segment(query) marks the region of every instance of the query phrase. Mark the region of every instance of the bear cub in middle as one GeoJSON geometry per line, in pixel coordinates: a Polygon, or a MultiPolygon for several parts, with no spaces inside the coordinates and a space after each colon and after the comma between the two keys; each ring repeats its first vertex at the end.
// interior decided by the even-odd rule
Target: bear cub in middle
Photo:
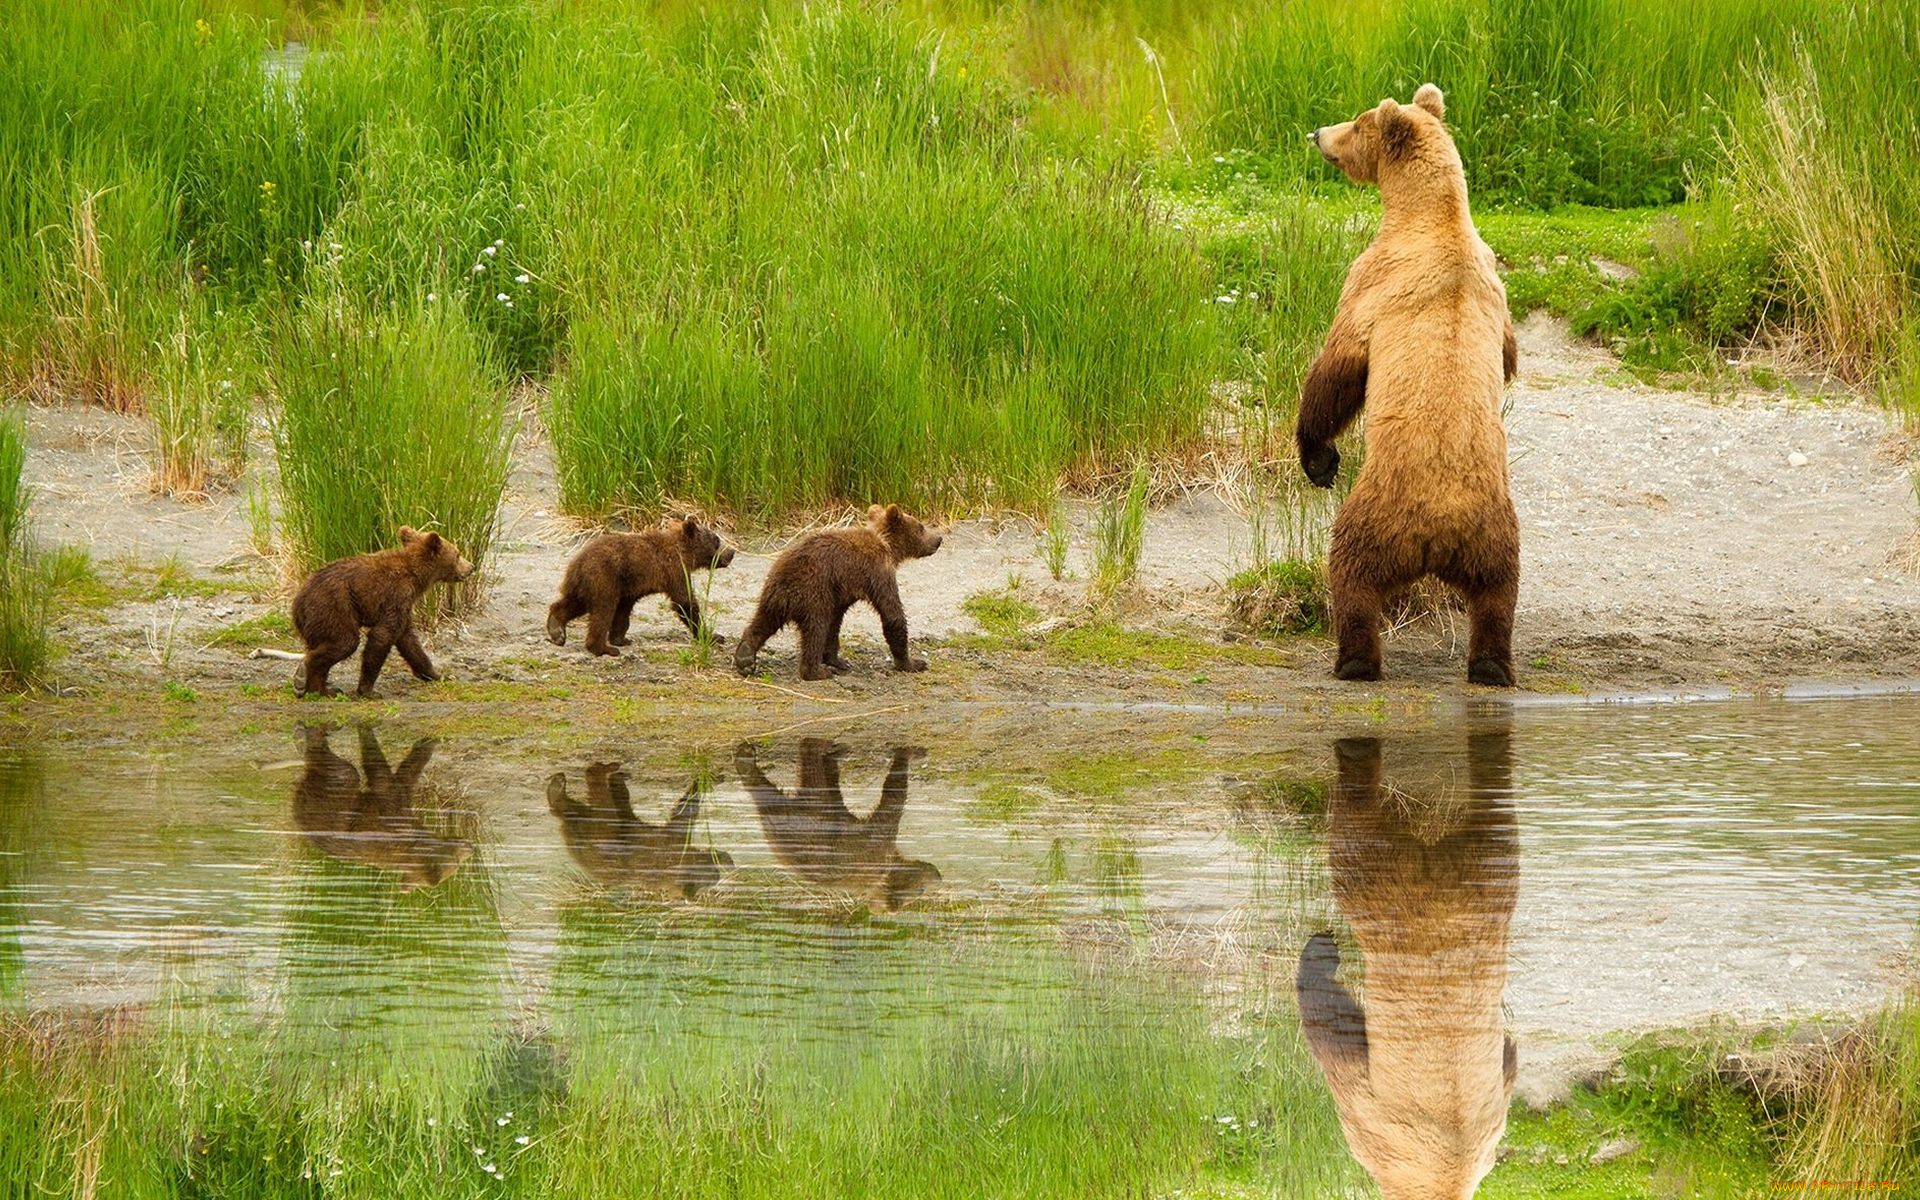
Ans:
{"type": "Polygon", "coordinates": [[[907,624],[895,572],[908,559],[930,556],[942,545],[942,536],[929,530],[923,522],[894,505],[870,507],[865,526],[822,531],[806,536],[779,555],[764,582],[755,615],[736,646],[735,665],[742,675],[753,673],[760,648],[774,634],[791,622],[799,629],[801,677],[820,681],[851,668],[840,655],[840,634],[845,615],[855,603],[867,602],[877,611],[895,671],[922,672],[928,663],[909,654],[907,624]]]}
{"type": "MultiPolygon", "coordinates": [[[[646,596],[663,593],[688,629],[697,639],[701,626],[701,610],[690,585],[693,571],[728,567],[735,554],[715,532],[688,516],[642,533],[606,533],[589,540],[567,565],[558,597],[548,611],[547,636],[556,645],[565,645],[567,624],[584,614],[588,619],[586,647],[592,654],[615,656],[628,641],[629,622],[635,602],[646,596]]],[[[724,640],[714,633],[714,643],[724,640]]]]}

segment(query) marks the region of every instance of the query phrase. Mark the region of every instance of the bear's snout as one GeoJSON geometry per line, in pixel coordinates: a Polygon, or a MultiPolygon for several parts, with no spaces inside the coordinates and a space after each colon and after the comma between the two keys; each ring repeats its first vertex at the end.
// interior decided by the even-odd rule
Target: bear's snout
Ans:
{"type": "Polygon", "coordinates": [[[714,556],[712,563],[715,568],[724,568],[729,566],[735,557],[735,550],[731,547],[723,546],[714,556]]]}
{"type": "Polygon", "coordinates": [[[473,573],[475,569],[474,564],[470,561],[463,558],[457,562],[454,574],[455,579],[461,581],[468,579],[473,573]]]}

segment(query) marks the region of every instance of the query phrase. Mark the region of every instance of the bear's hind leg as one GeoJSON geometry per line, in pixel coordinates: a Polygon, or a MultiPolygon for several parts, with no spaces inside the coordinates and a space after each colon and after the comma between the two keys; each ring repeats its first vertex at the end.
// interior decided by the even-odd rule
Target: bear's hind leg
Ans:
{"type": "Polygon", "coordinates": [[[396,640],[393,630],[379,626],[375,626],[369,629],[361,661],[360,681],[356,693],[363,698],[372,698],[374,694],[374,685],[396,640]]]}
{"type": "Polygon", "coordinates": [[[1513,615],[1517,600],[1517,580],[1510,578],[1467,593],[1470,624],[1469,682],[1496,687],[1513,687],[1515,682],[1511,645],[1513,615]]]}
{"type": "Polygon", "coordinates": [[[623,647],[629,644],[628,635],[631,617],[637,598],[622,596],[614,607],[607,641],[613,646],[623,647]]]}
{"type": "Polygon", "coordinates": [[[547,636],[554,645],[564,646],[566,642],[566,626],[587,611],[575,592],[567,591],[549,607],[546,625],[547,636]]]}
{"type": "Polygon", "coordinates": [[[844,618],[851,605],[840,605],[835,608],[834,614],[828,628],[823,659],[824,664],[834,672],[843,673],[851,670],[851,665],[841,656],[840,639],[844,618]]]}
{"type": "Polygon", "coordinates": [[[352,637],[339,639],[309,647],[304,660],[302,675],[296,686],[297,692],[302,695],[336,696],[340,693],[328,683],[329,673],[334,666],[348,658],[359,648],[359,634],[356,628],[352,637]]]}
{"type": "Polygon", "coordinates": [[[593,606],[588,614],[587,650],[594,655],[618,656],[620,651],[610,643],[609,638],[614,622],[615,606],[601,597],[596,597],[593,606]]]}
{"type": "Polygon", "coordinates": [[[769,638],[787,623],[786,611],[768,605],[764,600],[756,609],[753,619],[741,635],[735,649],[734,659],[737,671],[743,675],[752,675],[755,669],[758,652],[769,638]]]}
{"type": "Polygon", "coordinates": [[[800,637],[800,671],[802,679],[812,681],[830,680],[834,674],[825,661],[829,634],[832,623],[831,612],[814,611],[803,613],[798,620],[800,637]]]}

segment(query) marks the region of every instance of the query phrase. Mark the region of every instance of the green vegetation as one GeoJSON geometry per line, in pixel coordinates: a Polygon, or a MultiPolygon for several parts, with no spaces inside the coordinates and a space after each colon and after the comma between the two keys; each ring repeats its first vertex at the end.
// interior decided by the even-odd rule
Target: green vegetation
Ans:
{"type": "Polygon", "coordinates": [[[36,678],[51,653],[46,629],[51,615],[52,585],[34,547],[28,522],[30,493],[22,478],[26,452],[24,424],[16,414],[0,410],[0,689],[22,689],[36,678]]]}
{"type": "Polygon", "coordinates": [[[1135,464],[1129,476],[1126,488],[1109,496],[1095,509],[1092,548],[1093,590],[1096,598],[1105,600],[1132,586],[1137,576],[1144,535],[1150,477],[1146,463],[1142,461],[1135,464]]]}
{"type": "Polygon", "coordinates": [[[989,636],[1002,639],[1018,639],[1041,618],[1040,610],[1020,595],[1020,581],[1016,575],[1002,590],[972,594],[963,601],[961,610],[974,619],[989,636]]]}
{"type": "MultiPolygon", "coordinates": [[[[309,570],[340,557],[397,544],[401,525],[435,529],[452,539],[470,561],[483,563],[490,549],[515,426],[506,413],[504,398],[490,383],[480,338],[460,305],[441,298],[386,318],[369,318],[341,307],[311,310],[293,319],[276,340],[274,370],[278,400],[276,431],[284,503],[282,529],[303,568],[309,570]]],[[[440,589],[442,607],[457,606],[474,583],[440,589]]]]}
{"type": "Polygon", "coordinates": [[[1239,572],[1226,583],[1228,616],[1249,633],[1272,637],[1326,632],[1330,616],[1330,593],[1322,565],[1285,558],[1239,572]]]}
{"type": "Polygon", "coordinates": [[[1789,1160],[1799,1176],[1822,1179],[1920,1180],[1920,989],[1910,989],[1907,995],[1886,1010],[1872,1026],[1838,1047],[1835,1064],[1817,1089],[1811,1117],[1802,1121],[1792,1142],[1789,1160]]]}
{"type": "Polygon", "coordinates": [[[1086,624],[1060,630],[1048,635],[1043,646],[1049,655],[1068,663],[1120,667],[1155,666],[1168,671],[1184,672],[1213,663],[1236,663],[1260,665],[1285,665],[1289,658],[1275,650],[1256,646],[1224,644],[1195,636],[1125,628],[1108,620],[1097,620],[1086,624]]]}

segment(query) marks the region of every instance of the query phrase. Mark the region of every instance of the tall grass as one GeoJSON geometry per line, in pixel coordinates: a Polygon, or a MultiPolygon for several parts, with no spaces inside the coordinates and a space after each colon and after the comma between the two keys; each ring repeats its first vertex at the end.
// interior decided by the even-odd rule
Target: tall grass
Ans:
{"type": "MultiPolygon", "coordinates": [[[[337,558],[393,545],[402,524],[437,530],[453,540],[475,565],[484,565],[491,546],[516,425],[507,413],[504,396],[486,360],[484,344],[460,304],[446,297],[379,314],[361,312],[336,295],[287,318],[275,339],[271,365],[277,400],[273,428],[281,469],[281,525],[299,568],[309,570],[337,558]]],[[[455,606],[472,597],[475,584],[448,590],[455,606]]]]}
{"type": "Polygon", "coordinates": [[[47,628],[51,613],[51,584],[35,553],[28,522],[29,490],[23,480],[26,451],[24,424],[17,414],[0,409],[0,688],[22,689],[36,678],[50,654],[47,628]]]}
{"type": "Polygon", "coordinates": [[[1884,1011],[1866,1030],[1848,1039],[1837,1050],[1814,1098],[1810,1114],[1791,1140],[1788,1156],[1797,1176],[1806,1179],[1920,1182],[1920,996],[1910,993],[1884,1011]]]}
{"type": "Polygon", "coordinates": [[[1125,488],[1109,496],[1095,509],[1092,532],[1093,592],[1096,599],[1104,600],[1131,586],[1137,577],[1143,544],[1151,475],[1145,461],[1134,464],[1125,488]]]}

